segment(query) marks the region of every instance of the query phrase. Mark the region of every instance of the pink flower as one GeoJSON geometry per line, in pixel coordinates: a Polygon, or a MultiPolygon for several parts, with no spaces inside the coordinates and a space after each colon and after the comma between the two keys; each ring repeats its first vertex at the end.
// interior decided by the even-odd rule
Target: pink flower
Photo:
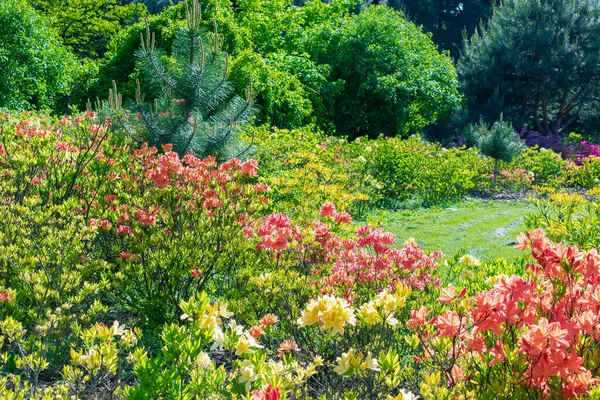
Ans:
{"type": "Polygon", "coordinates": [[[132,229],[128,226],[124,225],[120,225],[117,229],[117,234],[122,234],[129,235],[133,233],[132,229]]]}
{"type": "Polygon", "coordinates": [[[243,163],[242,162],[241,168],[243,172],[250,176],[256,176],[258,172],[258,165],[257,161],[253,160],[249,160],[243,163]]]}
{"type": "Polygon", "coordinates": [[[138,224],[144,226],[152,226],[156,224],[156,217],[160,208],[156,207],[151,211],[143,210],[144,209],[139,209],[135,211],[135,215],[137,219],[138,224]]]}
{"type": "Polygon", "coordinates": [[[134,254],[123,251],[119,253],[120,258],[127,260],[131,260],[136,258],[136,255],[134,254]]]}
{"type": "Polygon", "coordinates": [[[320,211],[320,216],[325,217],[332,217],[335,215],[336,211],[334,204],[330,202],[329,202],[322,204],[320,211]]]}
{"type": "Polygon", "coordinates": [[[253,186],[253,190],[257,193],[262,193],[267,191],[270,189],[269,186],[263,183],[259,183],[253,186]]]}
{"type": "Polygon", "coordinates": [[[338,212],[340,213],[336,213],[334,217],[334,221],[338,223],[350,223],[352,219],[351,215],[349,213],[345,212],[338,212]]]}

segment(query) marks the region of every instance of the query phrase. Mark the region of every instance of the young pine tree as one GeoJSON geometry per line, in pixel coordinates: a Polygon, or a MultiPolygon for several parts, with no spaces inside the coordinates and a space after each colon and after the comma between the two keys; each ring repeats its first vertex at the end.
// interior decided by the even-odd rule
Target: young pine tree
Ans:
{"type": "Polygon", "coordinates": [[[476,146],[482,154],[491,158],[494,160],[493,180],[493,187],[496,187],[500,161],[510,162],[524,150],[525,144],[518,136],[510,123],[503,121],[502,115],[500,120],[493,124],[489,131],[488,126],[482,121],[478,124],[473,124],[468,127],[466,131],[467,141],[476,146]]]}
{"type": "MultiPolygon", "coordinates": [[[[229,72],[229,57],[221,49],[223,38],[218,32],[215,21],[213,35],[203,35],[200,28],[201,10],[198,0],[192,0],[191,6],[186,3],[186,27],[179,30],[174,41],[171,56],[156,46],[155,36],[150,30],[146,19],[146,34],[141,34],[141,48],[136,52],[137,63],[144,85],[154,96],[153,102],[146,102],[138,79],[134,110],[138,123],[135,129],[142,131],[142,138],[154,146],[173,144],[173,150],[182,156],[190,152],[200,157],[215,155],[219,161],[234,157],[242,157],[252,146],[239,140],[240,124],[248,121],[254,113],[252,90],[252,81],[246,92],[246,99],[236,95],[233,86],[227,79],[229,72]],[[207,36],[212,36],[208,45],[207,36]]],[[[113,81],[113,87],[109,92],[109,107],[116,118],[127,130],[132,131],[132,121],[122,109],[122,100],[113,81]]]]}

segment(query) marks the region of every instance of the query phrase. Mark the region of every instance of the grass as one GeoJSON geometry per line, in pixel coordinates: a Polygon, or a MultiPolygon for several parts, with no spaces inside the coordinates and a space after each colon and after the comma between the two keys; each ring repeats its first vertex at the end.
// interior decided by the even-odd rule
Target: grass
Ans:
{"type": "Polygon", "coordinates": [[[437,208],[383,213],[384,221],[383,228],[397,236],[399,244],[412,236],[422,248],[429,251],[440,250],[447,256],[453,256],[461,249],[465,248],[469,254],[481,259],[488,260],[501,257],[511,261],[521,256],[521,252],[513,249],[516,236],[520,233],[525,231],[524,216],[534,208],[528,201],[474,201],[443,209],[437,208]]]}

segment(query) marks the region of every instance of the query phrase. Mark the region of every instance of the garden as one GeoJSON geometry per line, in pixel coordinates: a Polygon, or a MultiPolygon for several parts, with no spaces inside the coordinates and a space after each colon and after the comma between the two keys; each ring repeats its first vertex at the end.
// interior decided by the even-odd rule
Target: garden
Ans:
{"type": "Polygon", "coordinates": [[[450,1],[186,0],[180,2],[95,0],[0,0],[0,397],[4,399],[241,399],[249,400],[352,399],[600,399],[600,140],[597,132],[600,73],[600,6],[594,0],[507,0],[498,5],[450,1]]]}

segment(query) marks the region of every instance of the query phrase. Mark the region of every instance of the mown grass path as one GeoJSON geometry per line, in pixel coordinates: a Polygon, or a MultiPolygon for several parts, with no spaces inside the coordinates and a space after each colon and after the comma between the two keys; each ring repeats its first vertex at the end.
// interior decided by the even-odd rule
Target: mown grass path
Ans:
{"type": "Polygon", "coordinates": [[[526,231],[524,223],[524,216],[534,208],[528,201],[496,201],[474,201],[442,209],[438,208],[409,211],[387,212],[385,218],[384,229],[396,234],[399,244],[411,237],[415,238],[422,248],[429,251],[440,250],[448,256],[453,256],[460,248],[466,248],[468,253],[482,259],[490,259],[501,257],[508,259],[515,259],[522,254],[513,248],[517,234],[526,231]]]}

